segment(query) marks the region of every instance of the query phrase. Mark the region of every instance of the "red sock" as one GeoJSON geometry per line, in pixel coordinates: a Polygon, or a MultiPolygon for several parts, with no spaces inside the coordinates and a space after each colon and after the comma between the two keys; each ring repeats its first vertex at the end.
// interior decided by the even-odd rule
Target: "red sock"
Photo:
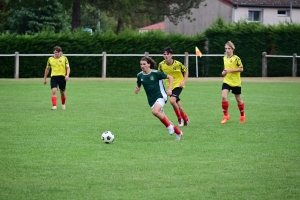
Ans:
{"type": "Polygon", "coordinates": [[[164,117],[164,118],[160,120],[166,127],[169,127],[170,125],[170,123],[168,119],[166,118],[168,117],[164,117]]]}
{"type": "Polygon", "coordinates": [[[61,101],[63,106],[64,105],[66,101],[66,96],[61,96],[61,101]]]}
{"type": "Polygon", "coordinates": [[[52,105],[55,106],[56,106],[56,103],[57,97],[52,97],[51,101],[52,99],[52,105]]]}
{"type": "Polygon", "coordinates": [[[182,117],[179,109],[177,110],[174,109],[174,111],[178,119],[181,119],[182,117]]]}
{"type": "Polygon", "coordinates": [[[179,128],[177,128],[174,124],[174,130],[177,135],[179,135],[181,132],[179,128]]]}
{"type": "Polygon", "coordinates": [[[185,122],[189,121],[188,120],[188,118],[184,112],[183,110],[181,113],[181,115],[182,117],[185,122]]]}
{"type": "Polygon", "coordinates": [[[222,107],[224,115],[227,116],[228,114],[228,109],[229,105],[228,101],[224,101],[226,102],[222,102],[222,107]]]}
{"type": "Polygon", "coordinates": [[[238,107],[240,111],[240,115],[243,116],[244,116],[244,103],[240,104],[238,104],[238,107]]]}

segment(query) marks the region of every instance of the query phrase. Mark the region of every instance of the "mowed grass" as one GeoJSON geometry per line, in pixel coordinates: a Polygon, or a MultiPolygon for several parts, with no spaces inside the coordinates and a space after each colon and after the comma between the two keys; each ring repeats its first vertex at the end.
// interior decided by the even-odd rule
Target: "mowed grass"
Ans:
{"type": "MultiPolygon", "coordinates": [[[[45,87],[40,79],[0,79],[0,199],[31,199],[127,199],[173,199],[285,199],[300,199],[300,133],[299,129],[300,111],[300,78],[243,79],[242,96],[245,102],[246,124],[238,124],[239,112],[233,94],[229,95],[229,112],[232,118],[224,125],[219,124],[222,117],[221,102],[221,89],[222,79],[190,78],[181,96],[183,106],[191,122],[189,126],[182,128],[184,135],[181,141],[175,141],[175,135],[171,137],[161,122],[152,115],[143,90],[137,96],[133,91],[136,85],[136,79],[87,79],[71,78],[67,85],[67,109],[62,111],[58,97],[58,110],[51,111],[51,95],[49,81],[45,87]],[[103,144],[99,136],[108,129],[115,134],[115,141],[111,144],[103,144]]],[[[176,118],[169,101],[165,107],[166,114],[176,124],[176,118]]]]}

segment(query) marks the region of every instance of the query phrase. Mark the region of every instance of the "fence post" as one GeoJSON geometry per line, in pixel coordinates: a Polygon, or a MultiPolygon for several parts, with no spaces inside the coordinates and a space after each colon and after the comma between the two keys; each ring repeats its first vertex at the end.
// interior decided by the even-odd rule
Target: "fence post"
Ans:
{"type": "Polygon", "coordinates": [[[106,62],[107,64],[106,59],[107,59],[106,52],[101,53],[103,54],[102,59],[102,78],[106,78],[106,62]]]}
{"type": "Polygon", "coordinates": [[[293,55],[293,63],[292,72],[292,76],[295,77],[297,76],[297,55],[295,52],[293,55]]]}
{"type": "Polygon", "coordinates": [[[19,52],[15,52],[15,69],[14,78],[17,79],[19,78],[19,52]]]}
{"type": "Polygon", "coordinates": [[[149,57],[149,52],[145,52],[145,57],[149,57]]]}
{"type": "Polygon", "coordinates": [[[262,54],[262,77],[267,77],[267,61],[266,54],[268,53],[264,52],[262,54]]]}
{"type": "Polygon", "coordinates": [[[184,65],[188,68],[189,63],[189,59],[188,52],[185,52],[184,65]]]}

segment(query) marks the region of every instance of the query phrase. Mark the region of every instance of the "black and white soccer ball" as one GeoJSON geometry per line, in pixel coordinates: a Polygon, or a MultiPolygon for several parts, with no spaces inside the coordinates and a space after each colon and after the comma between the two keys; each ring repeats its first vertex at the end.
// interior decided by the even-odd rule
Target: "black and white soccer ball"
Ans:
{"type": "Polygon", "coordinates": [[[103,131],[101,138],[104,143],[109,144],[113,142],[114,140],[114,134],[110,131],[105,131],[104,133],[103,131]]]}

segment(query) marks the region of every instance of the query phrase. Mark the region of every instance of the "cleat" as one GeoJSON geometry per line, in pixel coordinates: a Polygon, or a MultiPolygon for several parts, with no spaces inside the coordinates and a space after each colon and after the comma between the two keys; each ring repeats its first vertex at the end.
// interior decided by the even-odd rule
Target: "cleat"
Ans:
{"type": "Polygon", "coordinates": [[[244,116],[240,116],[240,120],[239,123],[244,123],[246,118],[245,114],[244,116]]]}
{"type": "Polygon", "coordinates": [[[52,110],[56,110],[57,108],[58,107],[54,106],[50,109],[52,110]]]}
{"type": "Polygon", "coordinates": [[[183,127],[184,125],[183,119],[181,118],[182,119],[178,119],[178,125],[179,127],[183,127]]]}
{"type": "Polygon", "coordinates": [[[64,104],[62,104],[62,109],[65,110],[66,109],[66,105],[64,104]]]}
{"type": "Polygon", "coordinates": [[[178,140],[176,141],[180,140],[183,134],[182,130],[181,133],[176,135],[176,139],[174,140],[178,140]]]}
{"type": "Polygon", "coordinates": [[[230,115],[224,115],[222,119],[221,124],[225,124],[227,121],[228,120],[230,119],[230,115]]]}
{"type": "Polygon", "coordinates": [[[174,126],[172,124],[166,128],[168,129],[170,135],[173,135],[174,133],[174,126]]]}
{"type": "Polygon", "coordinates": [[[189,122],[190,123],[189,119],[186,121],[184,121],[184,126],[188,126],[189,122]]]}

